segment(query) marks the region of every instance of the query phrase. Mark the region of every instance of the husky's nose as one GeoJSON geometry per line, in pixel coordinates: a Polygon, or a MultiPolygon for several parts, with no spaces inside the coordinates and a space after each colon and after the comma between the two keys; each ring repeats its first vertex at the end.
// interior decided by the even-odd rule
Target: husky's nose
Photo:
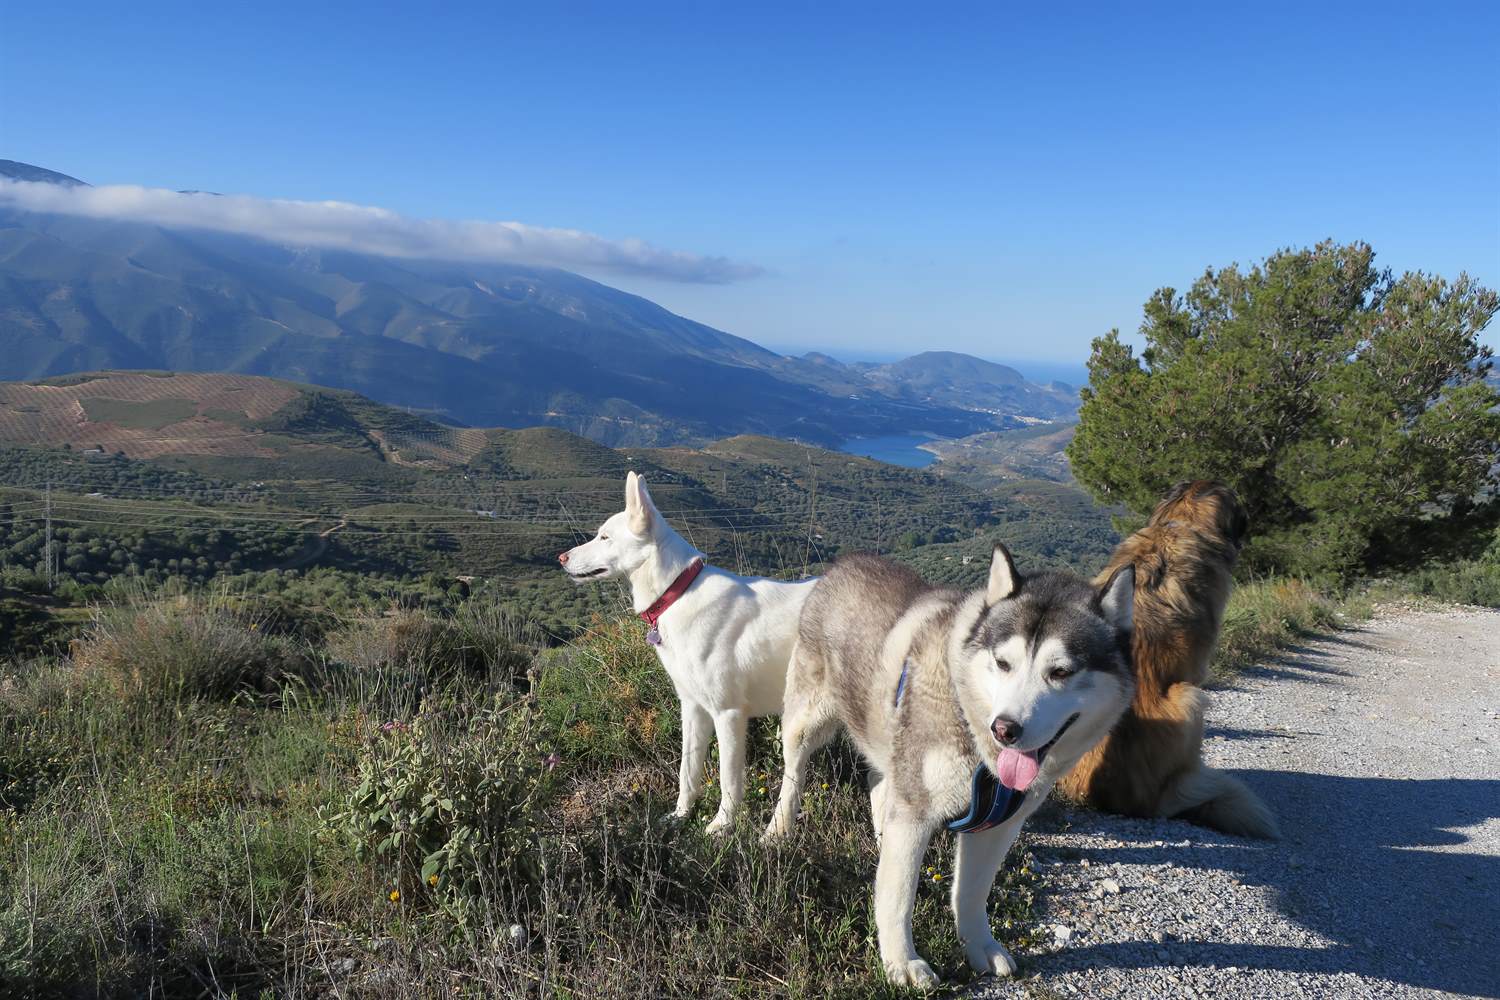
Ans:
{"type": "Polygon", "coordinates": [[[993,721],[991,729],[994,736],[1001,744],[1009,746],[1018,741],[1022,735],[1023,729],[1021,724],[1007,717],[999,716],[993,721]]]}
{"type": "Polygon", "coordinates": [[[558,559],[559,563],[565,566],[569,560],[569,555],[566,551],[558,554],[558,559]]]}

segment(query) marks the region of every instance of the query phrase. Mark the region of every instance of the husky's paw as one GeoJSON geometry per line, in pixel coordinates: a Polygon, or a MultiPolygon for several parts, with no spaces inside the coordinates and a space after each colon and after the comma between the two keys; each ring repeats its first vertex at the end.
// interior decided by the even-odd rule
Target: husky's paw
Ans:
{"type": "Polygon", "coordinates": [[[909,960],[888,960],[884,962],[885,971],[890,982],[895,986],[913,988],[923,991],[935,990],[941,983],[940,979],[925,960],[917,958],[909,960]]]}
{"type": "Polygon", "coordinates": [[[1013,958],[1005,947],[991,937],[989,940],[979,941],[965,946],[966,958],[971,967],[980,974],[992,974],[999,977],[1009,977],[1016,972],[1017,966],[1013,958]]]}
{"type": "Polygon", "coordinates": [[[716,836],[724,834],[728,832],[732,825],[732,818],[726,814],[720,813],[705,828],[705,832],[710,835],[716,836]]]}

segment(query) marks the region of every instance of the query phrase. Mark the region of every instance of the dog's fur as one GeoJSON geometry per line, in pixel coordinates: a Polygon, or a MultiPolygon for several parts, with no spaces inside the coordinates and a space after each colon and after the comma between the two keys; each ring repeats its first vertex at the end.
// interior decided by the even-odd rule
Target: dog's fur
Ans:
{"type": "Polygon", "coordinates": [[[788,679],[782,729],[786,771],[767,839],[787,835],[795,821],[810,755],[834,737],[841,723],[872,769],[871,811],[881,846],[875,889],[875,911],[881,960],[893,983],[930,989],[939,980],[913,947],[911,919],[921,861],[933,833],[968,807],[974,770],[980,762],[1000,775],[1002,750],[1013,763],[1018,751],[1039,764],[1019,811],[996,828],[959,835],[951,905],[969,963],[982,973],[1012,974],[1016,964],[991,933],[986,903],[995,877],[1022,824],[1082,753],[1108,731],[1130,700],[1129,636],[1133,570],[1126,568],[1101,589],[1069,574],[1045,573],[1022,579],[1004,548],[995,549],[987,587],[969,594],[930,587],[909,569],[867,555],[840,560],[815,588],[803,611],[788,679]],[[904,664],[908,664],[903,697],[895,697],[904,664]],[[1008,751],[996,734],[1008,736],[1008,751]]]}
{"type": "MultiPolygon", "coordinates": [[[[706,564],[686,592],[661,615],[657,627],[662,641],[655,649],[681,701],[682,753],[675,817],[687,818],[702,793],[709,738],[718,735],[722,791],[718,812],[707,828],[712,834],[726,830],[743,802],[747,719],[780,713],[799,612],[816,581],[789,582],[739,576],[706,564]]],[[[625,574],[630,581],[634,611],[645,611],[701,553],[672,529],[653,504],[644,479],[631,471],[625,485],[626,509],[606,519],[594,538],[559,555],[559,562],[577,583],[625,574]]]]}
{"type": "Polygon", "coordinates": [[[1122,542],[1096,583],[1126,565],[1135,569],[1133,660],[1137,686],[1131,706],[1109,737],[1092,749],[1058,785],[1065,794],[1111,812],[1137,816],[1182,816],[1235,835],[1271,838],[1279,836],[1277,820],[1263,802],[1241,782],[1223,772],[1203,766],[1200,757],[1207,695],[1202,691],[1231,586],[1231,572],[1249,529],[1246,512],[1233,491],[1220,482],[1198,481],[1179,484],[1157,505],[1146,526],[1122,542]]]}

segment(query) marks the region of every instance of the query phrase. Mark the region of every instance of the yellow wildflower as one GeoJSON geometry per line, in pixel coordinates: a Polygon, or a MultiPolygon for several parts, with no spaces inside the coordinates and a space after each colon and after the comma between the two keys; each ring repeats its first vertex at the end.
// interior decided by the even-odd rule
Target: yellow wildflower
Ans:
{"type": "Polygon", "coordinates": [[[392,890],[389,894],[389,900],[392,902],[397,902],[400,898],[400,894],[398,890],[392,890]]]}

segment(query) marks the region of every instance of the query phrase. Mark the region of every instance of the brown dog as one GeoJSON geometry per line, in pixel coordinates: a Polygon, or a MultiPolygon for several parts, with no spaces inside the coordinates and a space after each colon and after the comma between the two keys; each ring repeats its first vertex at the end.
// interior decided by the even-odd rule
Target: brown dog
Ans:
{"type": "Polygon", "coordinates": [[[1137,685],[1132,704],[1110,735],[1086,754],[1057,787],[1067,795],[1107,811],[1134,816],[1182,816],[1234,835],[1278,838],[1277,820],[1264,803],[1238,779],[1203,765],[1200,759],[1206,696],[1202,689],[1231,587],[1231,572],[1247,534],[1248,518],[1235,493],[1222,483],[1206,480],[1179,484],[1157,505],[1146,526],[1122,542],[1095,582],[1106,580],[1123,565],[1135,565],[1134,629],[1132,647],[1137,685]]]}

